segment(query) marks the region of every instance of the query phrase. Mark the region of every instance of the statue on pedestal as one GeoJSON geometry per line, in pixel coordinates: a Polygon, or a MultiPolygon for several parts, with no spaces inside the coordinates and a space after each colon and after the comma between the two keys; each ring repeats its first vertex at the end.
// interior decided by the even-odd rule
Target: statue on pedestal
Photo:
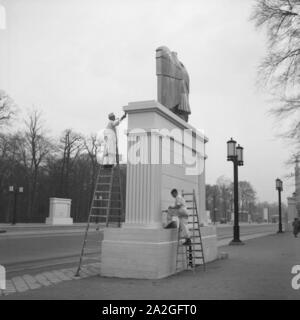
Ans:
{"type": "Polygon", "coordinates": [[[188,121],[188,117],[191,113],[189,103],[189,76],[186,69],[182,63],[178,60],[176,52],[171,52],[166,46],[162,46],[156,49],[156,66],[157,84],[157,88],[158,102],[160,103],[172,111],[180,117],[186,121],[188,121]]]}

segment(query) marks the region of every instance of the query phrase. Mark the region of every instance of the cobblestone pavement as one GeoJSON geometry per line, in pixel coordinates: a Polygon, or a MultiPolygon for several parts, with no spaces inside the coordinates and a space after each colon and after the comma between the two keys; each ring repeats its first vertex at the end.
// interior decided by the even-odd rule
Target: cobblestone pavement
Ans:
{"type": "Polygon", "coordinates": [[[56,270],[52,271],[44,272],[34,275],[24,274],[26,275],[12,277],[12,278],[6,281],[6,290],[0,290],[0,296],[5,296],[10,295],[16,293],[21,293],[25,292],[29,290],[33,290],[55,285],[64,281],[76,280],[98,275],[100,270],[100,263],[92,263],[83,265],[81,269],[80,278],[74,276],[77,269],[77,267],[56,270]]]}

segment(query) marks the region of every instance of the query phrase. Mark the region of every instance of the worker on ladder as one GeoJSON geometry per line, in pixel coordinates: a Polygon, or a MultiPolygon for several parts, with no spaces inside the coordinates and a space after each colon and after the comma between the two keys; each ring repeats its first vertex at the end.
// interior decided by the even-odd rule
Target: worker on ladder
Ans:
{"type": "Polygon", "coordinates": [[[109,121],[104,132],[104,142],[103,161],[103,165],[108,168],[112,167],[114,164],[118,163],[118,152],[117,135],[116,128],[120,123],[126,116],[126,112],[120,119],[115,117],[114,113],[110,113],[108,116],[109,121]]]}
{"type": "Polygon", "coordinates": [[[177,216],[179,220],[179,228],[182,233],[182,237],[185,238],[185,243],[184,241],[183,245],[191,245],[191,237],[188,225],[188,212],[184,198],[180,195],[178,193],[177,189],[172,189],[171,194],[174,199],[175,197],[175,202],[174,206],[169,206],[168,211],[168,215],[173,216],[177,216]]]}

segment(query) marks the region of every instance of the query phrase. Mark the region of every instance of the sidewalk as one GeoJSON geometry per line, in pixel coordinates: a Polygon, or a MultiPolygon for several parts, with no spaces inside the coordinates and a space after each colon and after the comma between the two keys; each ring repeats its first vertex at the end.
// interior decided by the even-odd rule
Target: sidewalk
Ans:
{"type": "Polygon", "coordinates": [[[246,241],[245,245],[239,246],[223,246],[220,251],[229,253],[229,259],[215,261],[207,265],[207,271],[203,271],[201,267],[197,268],[196,272],[185,271],[173,276],[160,280],[144,280],[109,278],[94,276],[88,277],[78,280],[60,282],[53,286],[49,286],[34,290],[30,290],[2,297],[0,299],[95,299],[99,300],[114,299],[168,299],[172,300],[181,299],[187,300],[192,299],[300,299],[300,290],[294,290],[291,286],[292,275],[291,268],[295,265],[300,264],[300,238],[294,238],[290,232],[282,234],[275,234],[246,241]]]}

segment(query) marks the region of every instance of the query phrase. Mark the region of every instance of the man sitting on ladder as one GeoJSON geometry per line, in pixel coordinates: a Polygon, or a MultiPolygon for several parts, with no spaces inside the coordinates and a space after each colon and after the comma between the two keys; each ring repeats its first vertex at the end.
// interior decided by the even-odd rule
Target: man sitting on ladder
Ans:
{"type": "Polygon", "coordinates": [[[109,121],[104,132],[104,146],[103,161],[103,165],[108,168],[113,166],[120,159],[117,159],[118,155],[118,151],[117,136],[116,128],[120,123],[126,116],[126,112],[120,119],[115,117],[114,113],[111,113],[108,115],[109,121]]]}
{"type": "Polygon", "coordinates": [[[191,238],[190,232],[188,226],[188,212],[186,206],[186,204],[184,198],[180,195],[178,193],[177,189],[172,189],[171,194],[174,199],[175,197],[175,202],[174,206],[169,206],[168,211],[168,215],[173,216],[177,216],[179,220],[179,227],[183,237],[186,239],[183,245],[191,245],[191,238]]]}

